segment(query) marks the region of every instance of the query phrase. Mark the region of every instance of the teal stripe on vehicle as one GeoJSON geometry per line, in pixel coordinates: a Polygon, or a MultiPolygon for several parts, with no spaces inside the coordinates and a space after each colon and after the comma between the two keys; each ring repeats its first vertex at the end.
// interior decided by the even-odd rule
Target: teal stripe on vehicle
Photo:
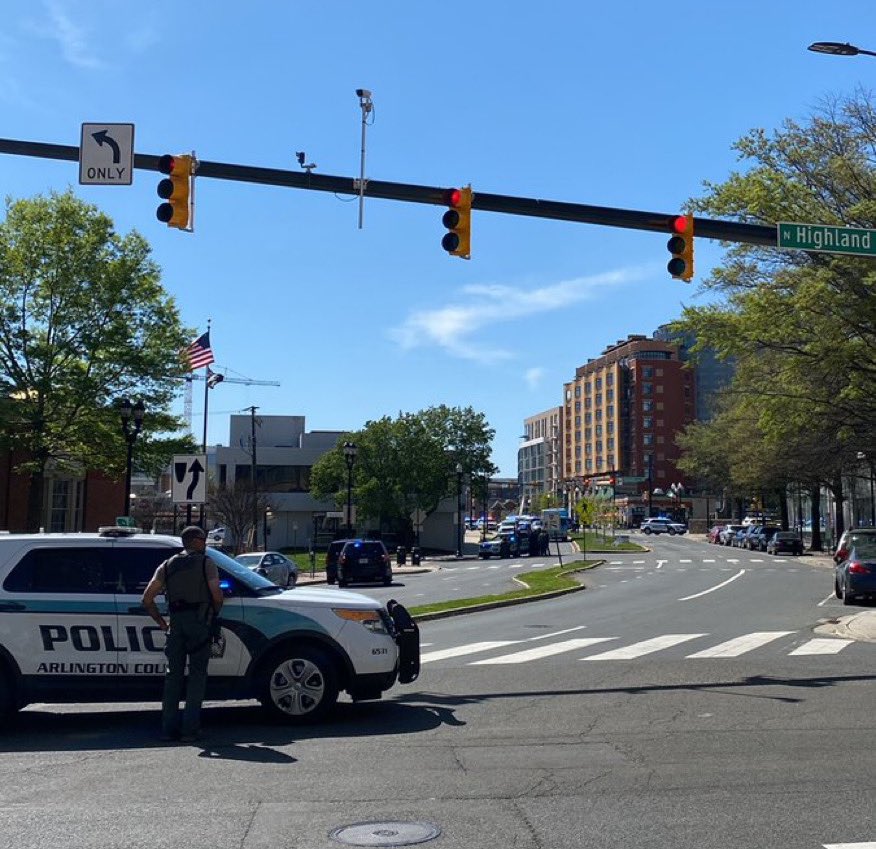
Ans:
{"type": "Polygon", "coordinates": [[[323,634],[328,635],[327,629],[314,619],[295,612],[288,609],[271,606],[259,606],[247,604],[245,608],[245,622],[263,634],[269,639],[290,631],[312,631],[323,634]]]}

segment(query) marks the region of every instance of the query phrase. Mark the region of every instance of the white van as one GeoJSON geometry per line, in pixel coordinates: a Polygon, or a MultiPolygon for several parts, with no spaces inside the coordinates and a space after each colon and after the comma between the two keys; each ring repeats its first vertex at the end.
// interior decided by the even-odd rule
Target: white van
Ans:
{"type": "MultiPolygon", "coordinates": [[[[35,702],[75,703],[161,700],[165,672],[164,635],[140,604],[143,591],[159,564],[183,548],[178,538],[113,527],[96,534],[0,535],[0,716],[35,702]]],[[[206,699],[259,699],[269,711],[292,723],[322,718],[344,690],[355,700],[377,699],[397,682],[413,682],[419,673],[419,637],[404,607],[391,601],[385,607],[364,595],[320,587],[282,589],[211,546],[205,553],[217,566],[225,599],[221,615],[223,654],[210,660],[206,699]]]]}

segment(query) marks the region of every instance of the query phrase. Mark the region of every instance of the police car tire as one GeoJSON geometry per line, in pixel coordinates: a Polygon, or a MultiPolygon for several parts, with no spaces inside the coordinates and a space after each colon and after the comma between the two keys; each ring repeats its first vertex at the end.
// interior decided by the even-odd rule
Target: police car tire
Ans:
{"type": "Polygon", "coordinates": [[[261,703],[275,717],[289,723],[296,724],[319,720],[336,702],[339,690],[336,671],[331,659],[326,653],[316,646],[290,646],[273,651],[262,666],[261,703]],[[286,683],[290,685],[295,698],[288,698],[283,695],[286,683]],[[300,697],[303,690],[304,698],[300,697]]]}
{"type": "Polygon", "coordinates": [[[6,669],[0,663],[0,719],[6,719],[15,713],[15,700],[11,678],[6,669]]]}

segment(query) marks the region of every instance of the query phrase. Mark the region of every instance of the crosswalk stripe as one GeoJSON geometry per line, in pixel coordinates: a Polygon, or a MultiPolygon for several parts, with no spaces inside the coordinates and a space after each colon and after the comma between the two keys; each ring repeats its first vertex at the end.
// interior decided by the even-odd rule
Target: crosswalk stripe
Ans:
{"type": "Polygon", "coordinates": [[[513,640],[505,641],[487,641],[469,644],[461,646],[429,652],[422,654],[420,659],[421,663],[466,655],[519,643],[521,641],[513,640]]]}
{"type": "Polygon", "coordinates": [[[618,638],[575,638],[569,640],[528,649],[497,657],[473,662],[469,665],[491,665],[521,663],[572,651],[591,645],[618,638]]]}
{"type": "Polygon", "coordinates": [[[669,634],[635,643],[628,646],[612,650],[583,658],[584,661],[603,660],[614,660],[631,659],[671,647],[680,643],[707,635],[703,633],[695,634],[669,634]]]}
{"type": "Polygon", "coordinates": [[[848,645],[855,641],[836,638],[816,638],[810,640],[789,653],[792,656],[826,654],[836,654],[848,645]]]}
{"type": "Polygon", "coordinates": [[[701,658],[734,657],[738,656],[779,638],[795,632],[789,631],[773,631],[769,632],[755,632],[732,639],[707,649],[688,655],[687,658],[701,658]]]}
{"type": "Polygon", "coordinates": [[[867,841],[865,842],[842,843],[828,844],[822,844],[825,849],[876,849],[876,841],[867,841]]]}

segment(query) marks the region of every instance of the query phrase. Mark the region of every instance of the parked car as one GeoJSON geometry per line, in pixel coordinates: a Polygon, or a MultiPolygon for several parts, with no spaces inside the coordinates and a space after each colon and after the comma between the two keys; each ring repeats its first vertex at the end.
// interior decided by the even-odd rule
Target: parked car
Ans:
{"type": "Polygon", "coordinates": [[[780,553],[790,553],[794,555],[803,555],[803,542],[801,537],[794,531],[785,531],[779,530],[774,533],[767,543],[765,549],[768,554],[776,555],[780,553]]]}
{"type": "Polygon", "coordinates": [[[735,524],[731,523],[724,526],[719,535],[719,543],[726,546],[731,546],[736,533],[737,533],[745,527],[740,524],[735,524]]]}
{"type": "Polygon", "coordinates": [[[226,527],[219,526],[207,532],[207,545],[223,546],[225,542],[226,532],[226,527]]]}
{"type": "Polygon", "coordinates": [[[707,541],[711,544],[718,544],[720,540],[720,535],[725,526],[724,524],[714,524],[709,530],[707,536],[707,541]]]}
{"type": "Polygon", "coordinates": [[[328,584],[335,584],[337,580],[337,566],[338,558],[345,544],[351,540],[347,539],[339,539],[331,542],[326,551],[324,566],[325,566],[326,580],[328,584]]]}
{"type": "Polygon", "coordinates": [[[876,533],[872,528],[867,531],[854,530],[843,535],[844,546],[838,549],[834,557],[836,563],[834,592],[837,598],[841,598],[844,605],[852,604],[856,597],[865,596],[876,599],[876,533]]]}
{"type": "Polygon", "coordinates": [[[738,541],[738,547],[748,550],[756,550],[752,545],[752,541],[761,528],[761,525],[752,524],[747,526],[738,541]]]}
{"type": "Polygon", "coordinates": [[[839,563],[841,560],[846,559],[852,546],[852,541],[865,537],[872,537],[876,540],[876,529],[872,528],[852,528],[844,531],[839,540],[835,551],[833,557],[835,563],[839,563]]]}
{"type": "Polygon", "coordinates": [[[297,564],[278,552],[251,552],[239,555],[235,559],[255,572],[280,587],[293,587],[297,584],[298,572],[297,564]]]}
{"type": "Polygon", "coordinates": [[[759,527],[748,536],[748,546],[751,551],[761,551],[765,552],[769,541],[775,533],[782,529],[778,527],[765,525],[759,527]]]}
{"type": "Polygon", "coordinates": [[[731,547],[744,548],[745,546],[744,541],[748,534],[750,529],[755,526],[747,525],[749,526],[743,526],[736,531],[731,538],[731,547]]]}
{"type": "Polygon", "coordinates": [[[390,557],[384,543],[379,540],[354,539],[346,542],[341,551],[337,561],[337,582],[339,587],[345,587],[351,582],[359,582],[376,581],[388,586],[392,584],[392,573],[390,557]]]}

